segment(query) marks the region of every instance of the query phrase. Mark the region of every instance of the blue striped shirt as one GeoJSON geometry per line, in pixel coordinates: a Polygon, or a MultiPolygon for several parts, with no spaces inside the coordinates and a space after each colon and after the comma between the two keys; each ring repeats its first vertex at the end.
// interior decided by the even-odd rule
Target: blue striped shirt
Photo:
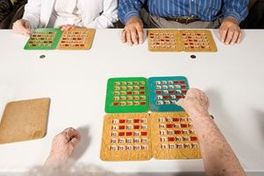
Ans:
{"type": "Polygon", "coordinates": [[[220,17],[224,17],[231,16],[238,20],[240,23],[247,16],[248,12],[247,7],[249,0],[119,0],[119,6],[118,11],[121,22],[125,24],[132,16],[140,16],[140,11],[145,4],[150,14],[155,16],[164,17],[192,16],[197,16],[203,21],[213,21],[220,17]]]}

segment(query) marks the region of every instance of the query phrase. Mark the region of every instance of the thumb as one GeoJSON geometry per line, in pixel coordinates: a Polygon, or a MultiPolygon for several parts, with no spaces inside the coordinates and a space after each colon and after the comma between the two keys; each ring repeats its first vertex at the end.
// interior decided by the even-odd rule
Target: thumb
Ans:
{"type": "Polygon", "coordinates": [[[80,140],[75,137],[71,140],[72,145],[75,146],[80,143],[80,140]]]}
{"type": "Polygon", "coordinates": [[[181,106],[185,105],[184,104],[184,99],[182,98],[180,99],[176,102],[176,105],[181,106]]]}
{"type": "Polygon", "coordinates": [[[29,22],[25,22],[24,25],[27,29],[31,29],[31,26],[29,22]]]}

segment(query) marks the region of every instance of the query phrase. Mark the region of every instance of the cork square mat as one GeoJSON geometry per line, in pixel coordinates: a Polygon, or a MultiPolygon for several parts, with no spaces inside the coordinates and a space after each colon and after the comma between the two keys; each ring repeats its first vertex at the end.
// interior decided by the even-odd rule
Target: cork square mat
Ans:
{"type": "Polygon", "coordinates": [[[48,117],[50,102],[50,98],[39,98],[41,99],[36,99],[17,101],[8,103],[5,108],[0,125],[0,144],[16,142],[29,140],[41,138],[45,136],[47,129],[48,117]]]}

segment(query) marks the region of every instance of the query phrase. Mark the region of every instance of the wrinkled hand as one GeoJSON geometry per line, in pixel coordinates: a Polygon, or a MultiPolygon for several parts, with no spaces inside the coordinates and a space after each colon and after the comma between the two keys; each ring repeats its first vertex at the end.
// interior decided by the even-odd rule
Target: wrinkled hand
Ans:
{"type": "Polygon", "coordinates": [[[64,25],[60,26],[60,29],[63,31],[67,31],[75,28],[79,28],[79,26],[67,24],[68,25],[64,25]]]}
{"type": "Polygon", "coordinates": [[[177,105],[182,106],[187,113],[191,116],[198,117],[196,116],[200,116],[209,115],[208,111],[209,103],[208,99],[205,93],[198,89],[192,88],[193,89],[189,89],[185,97],[186,98],[180,99],[177,103],[177,105]]]}
{"type": "Polygon", "coordinates": [[[63,163],[69,159],[77,145],[80,141],[80,133],[76,130],[73,128],[67,128],[62,132],[56,135],[53,140],[52,145],[51,151],[45,165],[52,166],[57,166],[63,163]]]}
{"type": "Polygon", "coordinates": [[[228,45],[230,44],[232,45],[236,43],[237,44],[241,42],[242,34],[240,29],[239,24],[236,19],[235,19],[232,17],[226,17],[222,22],[222,23],[219,30],[220,36],[222,42],[228,45]]]}
{"type": "Polygon", "coordinates": [[[18,20],[14,23],[12,29],[13,27],[13,31],[17,32],[17,33],[29,36],[30,35],[32,31],[31,26],[29,21],[23,19],[19,19],[21,20],[18,20]]]}
{"type": "Polygon", "coordinates": [[[142,20],[138,17],[134,16],[135,17],[131,17],[127,22],[122,33],[122,40],[124,43],[128,43],[129,45],[133,45],[133,44],[137,45],[138,44],[142,44],[144,39],[143,24],[142,20]]]}

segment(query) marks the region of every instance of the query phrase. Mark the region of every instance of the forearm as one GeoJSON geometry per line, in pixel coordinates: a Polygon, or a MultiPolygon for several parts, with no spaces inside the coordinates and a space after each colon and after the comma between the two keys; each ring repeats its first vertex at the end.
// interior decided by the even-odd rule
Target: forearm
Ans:
{"type": "Polygon", "coordinates": [[[40,14],[41,0],[28,0],[28,3],[26,4],[24,13],[23,18],[24,19],[30,22],[32,28],[37,28],[39,25],[40,18],[40,14]]]}
{"type": "Polygon", "coordinates": [[[119,0],[118,14],[120,21],[124,24],[133,16],[141,17],[140,16],[140,11],[142,7],[145,2],[145,0],[119,0]]]}
{"type": "Polygon", "coordinates": [[[237,158],[233,152],[230,146],[212,119],[209,114],[208,115],[198,116],[192,118],[194,128],[196,130],[199,141],[205,169],[206,173],[211,176],[217,175],[230,176],[241,176],[245,175],[245,173],[237,158]]]}
{"type": "Polygon", "coordinates": [[[248,8],[249,0],[240,0],[239,4],[237,1],[238,0],[224,0],[223,9],[223,14],[224,18],[228,17],[232,17],[236,19],[238,23],[239,23],[245,19],[248,14],[248,8]]]}

